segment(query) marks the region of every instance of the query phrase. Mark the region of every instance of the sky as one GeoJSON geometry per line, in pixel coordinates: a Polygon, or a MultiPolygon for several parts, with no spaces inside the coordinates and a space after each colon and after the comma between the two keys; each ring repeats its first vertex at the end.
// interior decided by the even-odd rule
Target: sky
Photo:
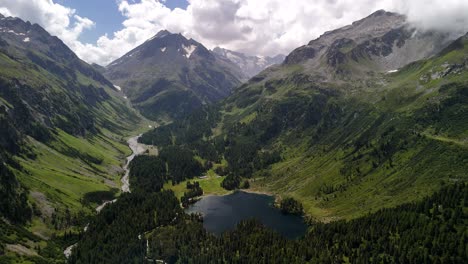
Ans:
{"type": "MultiPolygon", "coordinates": [[[[110,35],[122,28],[122,24],[124,21],[124,16],[118,11],[118,1],[114,0],[56,0],[55,3],[77,10],[80,16],[86,17],[95,22],[96,26],[91,30],[85,30],[79,37],[80,42],[92,43],[96,43],[99,37],[106,34],[110,35]]],[[[175,8],[179,8],[186,9],[188,2],[187,0],[170,0],[165,2],[165,5],[172,10],[175,8]]]]}
{"type": "Polygon", "coordinates": [[[468,32],[468,0],[278,0],[0,0],[0,13],[7,16],[15,16],[41,25],[52,34],[62,39],[79,57],[88,62],[106,65],[115,60],[153,36],[161,30],[166,29],[174,33],[181,33],[200,42],[209,48],[213,48],[217,46],[253,55],[273,56],[277,54],[287,54],[294,49],[318,37],[326,31],[347,25],[380,9],[401,13],[406,15],[411,26],[424,30],[448,31],[459,35],[468,32]]]}

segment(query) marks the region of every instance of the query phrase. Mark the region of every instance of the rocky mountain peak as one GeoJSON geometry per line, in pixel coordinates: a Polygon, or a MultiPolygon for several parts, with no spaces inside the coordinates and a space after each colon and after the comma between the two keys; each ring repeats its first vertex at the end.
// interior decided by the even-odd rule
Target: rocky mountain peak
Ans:
{"type": "Polygon", "coordinates": [[[164,115],[178,116],[194,110],[204,104],[217,101],[229,95],[232,89],[240,83],[241,77],[240,72],[232,62],[218,59],[214,54],[200,43],[192,39],[188,39],[181,34],[175,34],[164,29],[142,44],[107,66],[105,74],[114,84],[120,86],[132,102],[148,117],[156,120],[164,115]]]}
{"type": "Polygon", "coordinates": [[[383,10],[379,10],[368,16],[360,20],[354,22],[350,25],[331,31],[326,32],[316,40],[312,40],[308,45],[329,45],[338,39],[343,38],[351,39],[359,43],[369,38],[377,37],[381,36],[392,29],[400,27],[406,24],[406,17],[397,13],[387,12],[383,10]]]}
{"type": "Polygon", "coordinates": [[[408,24],[405,15],[379,10],[372,14],[347,26],[325,33],[318,38],[311,41],[306,45],[298,48],[288,55],[284,64],[306,64],[308,69],[328,79],[332,76],[350,74],[359,72],[363,73],[371,71],[387,71],[397,69],[411,62],[434,55],[451,41],[446,34],[439,32],[419,32],[408,24]],[[366,65],[362,64],[353,70],[345,66],[353,61],[358,62],[362,60],[368,61],[366,65]]]}
{"type": "Polygon", "coordinates": [[[255,56],[249,55],[239,52],[232,51],[224,48],[217,47],[213,49],[213,53],[218,57],[222,59],[230,61],[238,66],[239,68],[247,78],[251,78],[263,70],[273,65],[282,63],[285,57],[284,55],[280,54],[274,57],[264,56],[255,56]]]}
{"type": "Polygon", "coordinates": [[[60,39],[55,36],[51,36],[44,28],[37,24],[31,24],[29,21],[25,22],[19,18],[0,16],[0,38],[6,43],[13,46],[44,53],[56,60],[67,64],[71,60],[79,60],[72,50],[67,47],[60,39]]]}
{"type": "Polygon", "coordinates": [[[155,38],[162,38],[166,36],[173,34],[167,30],[162,30],[158,32],[154,37],[155,38]]]}
{"type": "Polygon", "coordinates": [[[129,52],[122,57],[108,65],[108,67],[116,66],[124,61],[133,60],[137,61],[140,60],[144,60],[149,57],[154,58],[170,58],[174,60],[187,60],[194,59],[197,57],[203,57],[206,59],[214,59],[213,55],[200,43],[192,39],[188,39],[179,33],[172,33],[167,30],[161,30],[154,36],[139,46],[129,52]]]}

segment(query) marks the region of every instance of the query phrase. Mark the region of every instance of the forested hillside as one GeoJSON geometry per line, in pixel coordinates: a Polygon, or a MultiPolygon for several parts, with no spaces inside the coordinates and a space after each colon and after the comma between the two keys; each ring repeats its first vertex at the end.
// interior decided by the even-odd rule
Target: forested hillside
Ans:
{"type": "Polygon", "coordinates": [[[306,236],[297,240],[289,240],[251,220],[240,223],[236,229],[217,237],[205,231],[197,215],[188,215],[182,212],[173,193],[169,191],[154,190],[129,194],[122,197],[115,203],[105,208],[90,225],[70,259],[71,263],[135,263],[150,262],[183,263],[343,263],[377,262],[392,263],[461,263],[468,257],[466,252],[468,215],[466,215],[468,191],[466,184],[454,184],[445,186],[435,194],[415,203],[407,203],[391,209],[384,209],[350,221],[341,220],[327,224],[311,221],[306,236]]]}
{"type": "MultiPolygon", "coordinates": [[[[328,32],[291,52],[281,64],[267,68],[244,83],[242,71],[232,60],[245,66],[252,60],[263,65],[266,61],[225,50],[216,55],[195,40],[164,30],[104,68],[84,62],[58,38],[51,35],[39,25],[0,14],[0,263],[328,263],[466,263],[468,254],[468,34],[457,38],[447,32],[416,29],[406,16],[381,10],[347,26],[328,32]],[[300,237],[293,239],[255,219],[243,220],[236,227],[218,235],[208,232],[209,216],[215,211],[225,209],[218,221],[235,223],[253,215],[233,209],[245,206],[270,220],[269,209],[281,217],[298,220],[277,223],[283,226],[301,226],[300,237]],[[229,194],[240,189],[261,194],[265,212],[242,196],[230,204],[207,199],[202,196],[229,194]],[[214,206],[195,214],[187,214],[201,198],[214,206]]],[[[132,16],[129,3],[124,0],[118,10],[125,16],[132,16]]],[[[154,1],[161,8],[164,1],[154,1]]]]}
{"type": "Polygon", "coordinates": [[[340,75],[333,81],[322,82],[309,72],[307,64],[287,64],[267,70],[240,87],[234,94],[217,106],[207,107],[186,118],[144,134],[140,141],[161,146],[179,145],[188,147],[204,160],[216,163],[227,162],[223,187],[230,189],[238,187],[243,178],[253,179],[253,188],[299,199],[304,205],[307,213],[322,220],[329,220],[338,217],[350,218],[385,207],[395,206],[406,201],[418,200],[438,189],[442,182],[464,181],[468,176],[467,154],[468,82],[467,64],[468,44],[466,36],[459,39],[432,58],[412,63],[392,73],[376,72],[353,82],[343,82],[344,75],[340,75]]]}
{"type": "Polygon", "coordinates": [[[91,66],[80,59],[58,38],[52,36],[41,27],[14,17],[0,16],[0,73],[0,211],[2,230],[0,237],[2,248],[1,260],[20,255],[27,257],[41,255],[47,258],[63,259],[63,245],[52,238],[81,227],[86,218],[93,214],[95,205],[100,201],[95,194],[105,192],[114,196],[120,185],[121,162],[129,152],[125,138],[143,126],[143,119],[116,90],[113,85],[91,66]],[[48,244],[55,253],[42,251],[48,244]]]}

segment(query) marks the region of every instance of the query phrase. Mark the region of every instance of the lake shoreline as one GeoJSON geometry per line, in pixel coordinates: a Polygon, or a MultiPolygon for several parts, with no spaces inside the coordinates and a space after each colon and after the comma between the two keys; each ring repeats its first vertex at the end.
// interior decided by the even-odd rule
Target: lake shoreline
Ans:
{"type": "Polygon", "coordinates": [[[199,199],[200,199],[208,197],[217,196],[227,196],[237,192],[243,192],[247,193],[265,195],[275,197],[278,195],[269,192],[263,191],[252,190],[246,189],[237,189],[235,190],[231,190],[226,193],[222,194],[204,194],[201,196],[195,197],[199,199]]]}
{"type": "Polygon", "coordinates": [[[237,192],[243,192],[253,194],[266,195],[274,198],[274,205],[277,209],[278,208],[280,207],[278,206],[281,201],[281,196],[278,194],[272,193],[272,192],[256,190],[254,189],[235,189],[237,190],[232,190],[226,193],[222,194],[204,194],[201,196],[196,197],[197,201],[207,197],[219,196],[217,197],[230,195],[237,192]]]}
{"type": "Polygon", "coordinates": [[[256,219],[260,221],[263,225],[276,231],[288,238],[298,238],[305,234],[308,227],[307,221],[304,217],[295,215],[283,214],[279,208],[273,205],[276,196],[270,195],[264,192],[240,190],[236,190],[224,195],[206,195],[184,209],[185,213],[197,213],[203,215],[203,225],[207,231],[219,235],[228,230],[234,230],[241,220],[256,219]]]}

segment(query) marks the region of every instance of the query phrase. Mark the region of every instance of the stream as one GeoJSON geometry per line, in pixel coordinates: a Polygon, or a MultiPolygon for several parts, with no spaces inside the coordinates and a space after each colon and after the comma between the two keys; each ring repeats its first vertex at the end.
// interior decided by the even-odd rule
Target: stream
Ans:
{"type": "MultiPolygon", "coordinates": [[[[125,173],[121,180],[122,184],[121,189],[122,193],[130,192],[129,172],[130,174],[129,167],[130,162],[137,156],[141,154],[146,151],[147,147],[146,145],[138,143],[138,138],[142,136],[140,135],[130,138],[127,142],[129,147],[132,151],[132,154],[126,158],[126,163],[123,167],[125,173]]],[[[106,201],[101,204],[95,209],[98,214],[107,204],[114,203],[118,199],[115,199],[111,201],[106,201]]],[[[71,254],[73,249],[77,244],[77,243],[66,248],[63,252],[66,258],[69,258],[71,254]]],[[[83,229],[86,233],[88,225],[83,229]]]]}

